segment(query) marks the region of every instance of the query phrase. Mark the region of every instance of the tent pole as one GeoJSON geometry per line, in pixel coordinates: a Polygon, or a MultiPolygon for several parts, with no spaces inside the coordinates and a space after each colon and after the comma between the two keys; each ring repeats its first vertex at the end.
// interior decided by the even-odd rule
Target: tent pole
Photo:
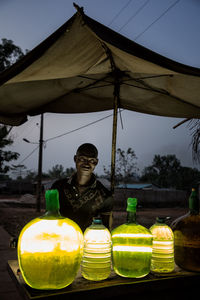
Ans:
{"type": "MultiPolygon", "coordinates": [[[[114,194],[115,178],[115,169],[116,151],[116,147],[117,129],[117,115],[119,99],[119,92],[116,93],[116,87],[115,85],[114,100],[114,104],[113,119],[113,123],[112,140],[112,144],[111,161],[111,190],[112,194],[114,194]]],[[[117,85],[117,91],[119,90],[117,85]]]]}
{"type": "Polygon", "coordinates": [[[108,58],[110,61],[112,72],[112,78],[114,78],[114,90],[113,94],[114,96],[113,111],[113,122],[112,141],[111,161],[111,189],[112,195],[114,195],[115,179],[115,168],[116,152],[116,148],[117,128],[117,114],[120,101],[120,87],[121,81],[120,83],[120,78],[122,78],[123,72],[122,72],[116,67],[112,54],[111,50],[108,48],[106,44],[102,43],[103,48],[104,48],[108,58]]]}
{"type": "Polygon", "coordinates": [[[43,149],[43,116],[43,112],[41,115],[40,128],[40,132],[39,149],[38,167],[38,176],[37,189],[36,206],[36,211],[39,212],[40,212],[41,208],[41,204],[42,188],[42,167],[43,149]]]}

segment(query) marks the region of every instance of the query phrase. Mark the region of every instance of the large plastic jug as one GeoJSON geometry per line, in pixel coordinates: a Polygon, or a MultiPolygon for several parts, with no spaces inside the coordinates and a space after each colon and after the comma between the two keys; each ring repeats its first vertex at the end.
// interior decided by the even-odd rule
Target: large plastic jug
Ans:
{"type": "Polygon", "coordinates": [[[111,269],[111,235],[109,231],[102,223],[101,218],[94,218],[92,225],[87,228],[84,233],[84,244],[82,261],[81,268],[83,277],[89,280],[98,281],[106,279],[110,275],[111,269]]]}
{"type": "Polygon", "coordinates": [[[18,246],[18,259],[22,277],[29,286],[35,289],[60,289],[65,287],[72,283],[75,278],[81,262],[83,247],[83,235],[79,226],[70,219],[62,217],[59,212],[59,207],[58,190],[50,190],[46,192],[46,214],[29,222],[22,230],[19,237],[18,246]]]}
{"type": "Polygon", "coordinates": [[[175,263],[180,267],[186,270],[191,271],[200,272],[200,224],[199,203],[199,199],[196,190],[192,188],[192,192],[189,198],[189,211],[186,215],[182,216],[177,219],[171,224],[174,234],[174,251],[175,263]]]}
{"type": "Polygon", "coordinates": [[[152,233],[153,237],[153,246],[151,264],[151,271],[157,273],[168,273],[173,271],[174,269],[174,235],[172,230],[165,222],[166,217],[157,217],[156,219],[156,223],[150,227],[150,232],[152,233]]]}
{"type": "Polygon", "coordinates": [[[150,267],[152,252],[152,235],[148,229],[141,225],[136,222],[136,212],[137,198],[128,198],[127,203],[127,223],[119,226],[112,231],[112,249],[113,267],[115,272],[119,275],[123,277],[138,278],[146,276],[150,271],[150,267]]]}

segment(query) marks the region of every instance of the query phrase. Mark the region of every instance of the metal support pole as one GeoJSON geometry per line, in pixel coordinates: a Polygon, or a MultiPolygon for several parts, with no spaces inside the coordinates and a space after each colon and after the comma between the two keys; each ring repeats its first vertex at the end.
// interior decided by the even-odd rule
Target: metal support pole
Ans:
{"type": "Polygon", "coordinates": [[[43,114],[41,114],[40,129],[39,149],[38,167],[38,174],[37,191],[36,208],[39,213],[41,209],[41,203],[42,185],[42,167],[43,149],[43,114]]]}

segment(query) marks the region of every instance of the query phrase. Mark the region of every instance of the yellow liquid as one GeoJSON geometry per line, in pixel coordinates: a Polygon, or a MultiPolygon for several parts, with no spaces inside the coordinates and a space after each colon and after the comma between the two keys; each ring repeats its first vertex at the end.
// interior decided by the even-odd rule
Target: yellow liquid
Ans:
{"type": "Polygon", "coordinates": [[[195,271],[200,272],[200,215],[198,214],[196,215],[188,214],[181,217],[175,221],[172,225],[174,231],[175,263],[182,268],[191,271],[195,271]]]}
{"type": "Polygon", "coordinates": [[[124,224],[116,228],[112,232],[112,247],[113,267],[115,272],[119,275],[123,277],[138,278],[146,276],[150,271],[150,267],[152,252],[152,236],[149,230],[142,226],[137,224],[129,223],[131,224],[124,224]]]}
{"type": "Polygon", "coordinates": [[[89,280],[98,281],[107,279],[109,277],[111,270],[111,237],[110,233],[107,228],[101,225],[94,224],[87,228],[84,234],[84,248],[81,266],[82,276],[89,280]]]}
{"type": "Polygon", "coordinates": [[[33,288],[38,289],[60,289],[65,287],[72,283],[75,277],[81,262],[77,260],[72,262],[72,259],[66,255],[65,251],[57,251],[57,255],[52,255],[52,253],[36,253],[32,254],[28,253],[24,253],[21,262],[20,266],[23,271],[23,276],[27,284],[33,288]],[[73,263],[73,268],[71,267],[73,263]]]}
{"type": "Polygon", "coordinates": [[[65,287],[72,283],[79,269],[82,255],[83,241],[82,233],[77,224],[66,218],[58,220],[48,220],[37,218],[32,221],[25,226],[20,235],[18,245],[18,257],[20,269],[24,280],[30,287],[37,289],[60,289],[65,287]]]}
{"type": "Polygon", "coordinates": [[[174,269],[174,237],[173,233],[171,229],[168,225],[160,223],[155,223],[150,229],[151,232],[153,236],[153,245],[152,254],[151,267],[151,271],[157,273],[168,273],[173,271],[174,269]]]}

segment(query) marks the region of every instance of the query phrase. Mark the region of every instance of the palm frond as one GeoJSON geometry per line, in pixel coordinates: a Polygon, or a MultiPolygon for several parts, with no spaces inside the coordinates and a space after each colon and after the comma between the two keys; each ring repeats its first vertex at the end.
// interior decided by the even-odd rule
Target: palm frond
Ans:
{"type": "Polygon", "coordinates": [[[194,162],[200,163],[200,119],[191,119],[188,124],[187,126],[191,132],[192,139],[190,145],[192,148],[192,157],[194,162]]]}

